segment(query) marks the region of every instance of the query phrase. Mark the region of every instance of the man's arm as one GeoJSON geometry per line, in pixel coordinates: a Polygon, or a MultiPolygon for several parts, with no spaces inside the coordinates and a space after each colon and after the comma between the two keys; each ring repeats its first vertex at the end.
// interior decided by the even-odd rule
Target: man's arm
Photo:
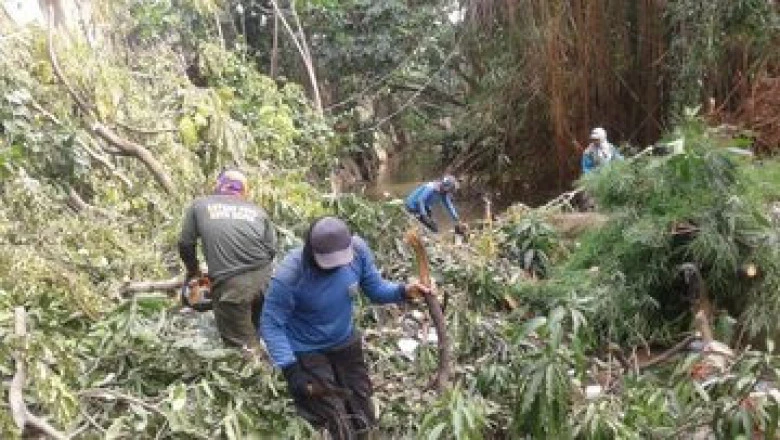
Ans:
{"type": "Polygon", "coordinates": [[[456,223],[459,222],[459,217],[452,201],[451,195],[448,192],[442,195],[445,207],[449,213],[451,217],[456,223]]]}
{"type": "Polygon", "coordinates": [[[294,309],[294,299],[291,291],[282,283],[276,279],[272,279],[269,290],[265,298],[262,313],[261,325],[262,331],[260,335],[265,342],[268,351],[275,366],[283,369],[295,363],[296,359],[285,331],[286,325],[294,309]]]}
{"type": "Polygon", "coordinates": [[[187,210],[184,217],[178,244],[178,248],[180,257],[185,266],[187,273],[187,278],[191,278],[197,276],[200,272],[197,255],[196,243],[199,235],[195,213],[194,205],[191,205],[187,210]]]}
{"type": "Polygon", "coordinates": [[[356,237],[355,239],[356,257],[359,261],[361,270],[360,285],[363,291],[369,298],[372,302],[383,304],[388,303],[401,302],[405,300],[406,294],[406,285],[392,282],[383,279],[375,264],[372,253],[365,242],[361,239],[356,237]]]}
{"type": "Polygon", "coordinates": [[[419,195],[417,200],[418,208],[418,213],[425,216],[430,216],[430,213],[428,211],[427,202],[434,192],[436,190],[430,185],[427,183],[419,195]]]}

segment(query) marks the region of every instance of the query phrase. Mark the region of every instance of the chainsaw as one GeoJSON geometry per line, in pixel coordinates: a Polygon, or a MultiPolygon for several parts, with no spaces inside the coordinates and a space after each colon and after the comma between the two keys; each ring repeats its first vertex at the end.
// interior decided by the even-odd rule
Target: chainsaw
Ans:
{"type": "Polygon", "coordinates": [[[201,312],[207,311],[213,309],[211,293],[211,283],[209,277],[205,275],[191,280],[182,286],[180,293],[181,304],[184,306],[189,307],[196,311],[201,312]]]}

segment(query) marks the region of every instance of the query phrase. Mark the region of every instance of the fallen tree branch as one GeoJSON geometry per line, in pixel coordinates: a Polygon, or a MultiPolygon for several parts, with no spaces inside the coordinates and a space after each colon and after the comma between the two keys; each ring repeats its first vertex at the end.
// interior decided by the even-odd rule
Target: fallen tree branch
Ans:
{"type": "Polygon", "coordinates": [[[697,339],[697,335],[688,335],[686,338],[674,346],[655,357],[637,365],[638,370],[646,369],[657,365],[667,361],[673,356],[681,352],[690,345],[690,343],[697,339]]]}
{"type": "Polygon", "coordinates": [[[103,139],[123,152],[137,158],[146,165],[167,193],[172,194],[175,192],[174,184],[161,164],[149,150],[139,144],[123,138],[101,123],[95,122],[91,128],[91,130],[103,139]]]}
{"type": "Polygon", "coordinates": [[[68,189],[66,204],[78,213],[86,211],[90,211],[105,217],[112,217],[114,216],[112,212],[108,210],[94,206],[88,203],[70,186],[68,189]]]}
{"type": "Polygon", "coordinates": [[[632,356],[630,361],[625,355],[622,350],[617,344],[610,342],[607,346],[607,351],[615,357],[623,369],[625,373],[632,372],[638,375],[642,370],[656,366],[667,361],[674,356],[682,351],[699,337],[694,334],[690,334],[677,344],[651,359],[641,362],[637,361],[636,353],[632,356]]]}
{"type": "Polygon", "coordinates": [[[174,194],[175,188],[172,181],[161,164],[148,149],[132,141],[122,138],[102,123],[92,107],[87,102],[72,86],[67,80],[57,60],[53,42],[53,27],[50,22],[47,42],[49,59],[55,76],[63,85],[71,97],[76,103],[79,108],[91,122],[82,121],[93,133],[113,146],[122,153],[139,159],[149,170],[158,182],[168,194],[174,194]]]}
{"type": "Polygon", "coordinates": [[[62,126],[62,122],[53,114],[44,108],[35,99],[31,97],[28,103],[32,108],[41,114],[51,122],[58,126],[62,126]]]}
{"type": "MultiPolygon", "coordinates": [[[[429,383],[427,389],[434,388],[440,393],[444,390],[449,379],[451,358],[452,357],[450,340],[446,330],[446,324],[442,308],[433,291],[425,295],[425,299],[428,309],[437,332],[437,336],[439,360],[436,374],[429,383]]],[[[413,228],[406,233],[405,241],[413,248],[416,256],[420,280],[421,283],[427,287],[432,287],[428,257],[422,242],[417,232],[413,228]]]]}
{"type": "Polygon", "coordinates": [[[111,163],[109,158],[102,155],[92,149],[87,143],[82,141],[83,140],[78,139],[77,142],[87,153],[88,155],[108,170],[111,174],[115,176],[119,179],[129,188],[133,187],[132,183],[127,176],[126,176],[115,166],[111,163]]]}
{"type": "Polygon", "coordinates": [[[137,293],[151,292],[158,291],[172,292],[174,293],[184,285],[185,281],[184,279],[177,277],[169,280],[153,281],[145,281],[127,282],[120,287],[119,292],[119,296],[126,298],[132,296],[137,293]]]}
{"type": "MultiPolygon", "coordinates": [[[[36,416],[29,411],[24,401],[23,394],[23,390],[26,379],[26,367],[24,357],[22,351],[18,350],[14,355],[14,359],[16,367],[16,371],[9,388],[9,402],[13,419],[16,425],[22,432],[23,436],[32,432],[41,433],[56,439],[65,439],[68,437],[59,431],[44,420],[36,416]]],[[[15,331],[15,335],[20,338],[26,338],[27,334],[26,325],[26,310],[22,307],[16,307],[14,311],[15,331]]]]}

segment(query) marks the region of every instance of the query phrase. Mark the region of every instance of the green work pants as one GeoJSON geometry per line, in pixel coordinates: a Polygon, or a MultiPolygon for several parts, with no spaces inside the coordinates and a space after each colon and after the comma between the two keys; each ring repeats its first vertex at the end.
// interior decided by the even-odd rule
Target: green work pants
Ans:
{"type": "Polygon", "coordinates": [[[257,332],[264,294],[271,276],[272,270],[271,264],[263,268],[242,273],[221,281],[214,286],[212,299],[214,312],[217,328],[225,345],[231,347],[256,349],[260,348],[257,332]]]}

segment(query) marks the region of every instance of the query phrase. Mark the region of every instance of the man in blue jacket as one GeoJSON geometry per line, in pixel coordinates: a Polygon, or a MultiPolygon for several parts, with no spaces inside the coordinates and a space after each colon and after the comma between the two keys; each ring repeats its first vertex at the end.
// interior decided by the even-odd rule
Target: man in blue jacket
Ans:
{"type": "Polygon", "coordinates": [[[353,301],[361,289],[374,303],[398,303],[421,296],[430,291],[419,283],[399,284],[384,280],[375,265],[371,251],[361,238],[353,236],[343,220],[326,216],[311,225],[303,247],[290,251],[273,275],[262,312],[262,336],[275,366],[282,369],[299,414],[317,428],[326,428],[334,439],[351,439],[376,427],[376,418],[371,398],[373,391],[363,353],[361,336],[353,324],[353,301]]]}
{"type": "Polygon", "coordinates": [[[457,180],[452,176],[448,175],[437,181],[428,182],[419,186],[408,195],[405,201],[405,206],[408,212],[416,217],[416,218],[433,232],[438,232],[438,226],[432,216],[432,208],[435,203],[442,203],[457,226],[455,227],[456,233],[463,234],[463,229],[459,217],[452,201],[451,195],[457,188],[457,180]]]}

